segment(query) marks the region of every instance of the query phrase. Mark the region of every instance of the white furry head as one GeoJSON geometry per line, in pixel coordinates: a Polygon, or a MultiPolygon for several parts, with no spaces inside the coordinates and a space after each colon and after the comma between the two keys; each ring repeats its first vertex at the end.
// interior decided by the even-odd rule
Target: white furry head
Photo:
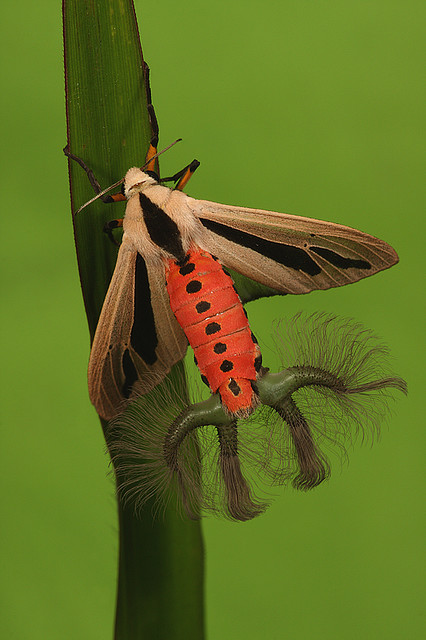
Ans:
{"type": "Polygon", "coordinates": [[[140,169],[136,167],[131,167],[127,172],[124,179],[124,192],[127,199],[129,199],[135,193],[141,192],[149,186],[157,183],[155,179],[149,175],[145,173],[140,169]]]}

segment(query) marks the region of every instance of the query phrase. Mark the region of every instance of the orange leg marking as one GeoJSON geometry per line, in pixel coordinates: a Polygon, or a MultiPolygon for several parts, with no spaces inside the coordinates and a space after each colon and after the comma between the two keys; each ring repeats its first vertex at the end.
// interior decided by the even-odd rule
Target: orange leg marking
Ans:
{"type": "Polygon", "coordinates": [[[146,157],[146,164],[147,162],[146,170],[149,171],[155,171],[155,163],[156,159],[155,158],[151,160],[152,157],[156,155],[157,151],[157,147],[152,144],[152,142],[151,141],[146,157]]]}
{"type": "MultiPolygon", "coordinates": [[[[117,194],[113,194],[110,196],[113,201],[115,202],[126,201],[126,197],[121,193],[115,193],[117,194]]],[[[122,226],[121,224],[120,226],[122,226]]]]}
{"type": "Polygon", "coordinates": [[[183,175],[180,179],[175,188],[177,190],[183,190],[183,189],[193,174],[200,164],[198,160],[194,160],[188,167],[183,175]]]}

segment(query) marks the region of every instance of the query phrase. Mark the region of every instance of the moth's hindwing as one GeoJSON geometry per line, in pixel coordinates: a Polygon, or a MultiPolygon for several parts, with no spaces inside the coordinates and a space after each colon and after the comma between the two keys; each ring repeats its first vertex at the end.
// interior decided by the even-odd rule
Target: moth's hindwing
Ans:
{"type": "Polygon", "coordinates": [[[398,262],[398,256],[392,247],[385,242],[366,233],[341,225],[308,218],[260,210],[229,206],[207,201],[191,199],[190,206],[207,231],[204,248],[219,258],[224,265],[253,280],[282,293],[300,294],[319,289],[326,289],[349,284],[388,268],[398,262]]]}
{"type": "Polygon", "coordinates": [[[125,234],[119,251],[116,265],[101,313],[91,351],[88,372],[89,396],[99,415],[109,420],[121,411],[126,400],[134,395],[147,393],[162,380],[174,364],[184,357],[187,346],[187,339],[172,313],[165,285],[164,267],[161,262],[152,266],[137,252],[131,240],[125,234]]]}

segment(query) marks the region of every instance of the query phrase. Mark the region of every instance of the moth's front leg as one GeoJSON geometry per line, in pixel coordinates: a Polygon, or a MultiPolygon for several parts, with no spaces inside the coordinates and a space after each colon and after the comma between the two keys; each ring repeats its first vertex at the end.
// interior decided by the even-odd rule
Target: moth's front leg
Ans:
{"type": "MultiPolygon", "coordinates": [[[[72,160],[76,161],[83,169],[86,173],[88,177],[90,183],[96,194],[97,195],[102,193],[102,189],[92,170],[89,168],[81,158],[75,155],[70,152],[67,145],[63,150],[64,154],[72,160]]],[[[122,191],[111,195],[105,194],[98,196],[103,202],[107,204],[115,202],[125,201],[126,199],[122,191]]]]}
{"type": "Polygon", "coordinates": [[[120,246],[120,244],[114,237],[112,233],[112,230],[118,228],[122,228],[123,226],[123,219],[115,219],[108,222],[106,222],[103,228],[103,232],[107,235],[111,242],[117,246],[120,246]]]}
{"type": "Polygon", "coordinates": [[[195,159],[181,170],[173,175],[161,179],[160,182],[177,182],[177,184],[174,188],[177,190],[183,190],[183,189],[195,171],[200,165],[200,162],[195,159]]]}
{"type": "MultiPolygon", "coordinates": [[[[149,173],[153,173],[156,178],[159,179],[157,174],[155,165],[159,135],[159,127],[154,107],[152,103],[152,99],[149,75],[150,71],[148,65],[144,62],[144,72],[147,102],[147,107],[152,134],[148,151],[146,155],[146,167],[145,171],[149,173]]],[[[183,189],[194,172],[200,164],[199,160],[194,159],[191,163],[172,176],[160,179],[159,182],[178,182],[174,189],[183,190],[183,189]]]]}
{"type": "Polygon", "coordinates": [[[151,138],[149,147],[146,156],[146,171],[151,172],[157,175],[155,164],[159,137],[159,127],[152,100],[150,82],[150,77],[149,79],[150,71],[148,65],[144,62],[143,70],[144,74],[147,103],[147,108],[151,130],[151,138]]]}
{"type": "Polygon", "coordinates": [[[196,169],[199,167],[200,163],[198,160],[194,159],[183,171],[183,174],[175,188],[177,190],[183,190],[189,180],[192,176],[196,169]]]}

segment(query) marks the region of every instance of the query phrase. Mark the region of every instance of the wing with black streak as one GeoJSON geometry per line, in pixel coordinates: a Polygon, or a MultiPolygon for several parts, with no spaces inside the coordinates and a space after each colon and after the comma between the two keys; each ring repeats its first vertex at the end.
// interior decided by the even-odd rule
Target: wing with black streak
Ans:
{"type": "Polygon", "coordinates": [[[91,351],[88,372],[89,396],[100,416],[109,420],[122,410],[125,401],[131,397],[137,387],[137,393],[146,393],[159,383],[170,370],[172,366],[184,357],[187,346],[187,339],[172,313],[165,284],[164,266],[161,261],[153,267],[146,263],[125,235],[119,251],[116,265],[100,316],[91,351]]]}
{"type": "Polygon", "coordinates": [[[341,225],[303,217],[260,210],[229,206],[207,201],[191,199],[189,204],[207,231],[205,248],[215,255],[226,266],[268,288],[245,296],[245,300],[276,293],[302,294],[319,289],[326,289],[349,284],[388,268],[398,262],[398,256],[392,247],[385,242],[366,233],[341,225]]]}

